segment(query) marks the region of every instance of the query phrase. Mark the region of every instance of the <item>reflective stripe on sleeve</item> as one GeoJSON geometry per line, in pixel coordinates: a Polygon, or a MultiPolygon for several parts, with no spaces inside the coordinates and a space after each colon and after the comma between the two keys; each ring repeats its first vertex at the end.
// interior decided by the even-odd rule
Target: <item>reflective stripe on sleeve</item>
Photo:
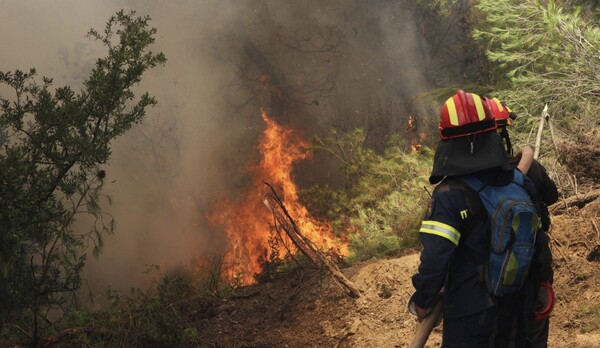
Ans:
{"type": "Polygon", "coordinates": [[[456,229],[449,225],[439,222],[430,220],[426,220],[422,222],[421,227],[419,232],[437,235],[446,238],[454,244],[458,246],[459,241],[461,234],[456,229]]]}

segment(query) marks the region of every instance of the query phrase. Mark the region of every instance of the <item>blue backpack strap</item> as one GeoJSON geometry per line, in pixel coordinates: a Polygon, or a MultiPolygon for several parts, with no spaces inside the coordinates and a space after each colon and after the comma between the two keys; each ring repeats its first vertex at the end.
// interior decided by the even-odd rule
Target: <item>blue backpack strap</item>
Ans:
{"type": "MultiPolygon", "coordinates": [[[[481,192],[485,187],[487,185],[480,180],[473,176],[465,176],[461,178],[461,180],[476,191],[481,192]]],[[[533,196],[531,191],[529,187],[525,183],[525,176],[518,170],[514,169],[514,173],[512,182],[517,184],[522,187],[524,187],[529,194],[533,196]]]]}
{"type": "Polygon", "coordinates": [[[514,172],[515,172],[513,182],[519,185],[524,188],[529,195],[532,201],[538,210],[539,213],[539,206],[540,204],[534,183],[529,178],[519,171],[520,170],[515,169],[514,172]]]}
{"type": "Polygon", "coordinates": [[[464,176],[462,177],[461,178],[461,182],[462,181],[478,193],[485,188],[486,184],[481,181],[473,176],[464,176]]]}
{"type": "Polygon", "coordinates": [[[514,170],[513,182],[527,189],[524,184],[524,175],[519,170],[515,169],[514,170]]]}

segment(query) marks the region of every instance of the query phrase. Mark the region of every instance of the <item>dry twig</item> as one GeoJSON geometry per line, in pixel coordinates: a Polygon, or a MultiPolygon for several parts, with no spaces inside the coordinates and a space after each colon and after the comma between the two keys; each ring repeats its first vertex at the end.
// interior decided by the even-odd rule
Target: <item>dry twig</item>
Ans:
{"type": "Polygon", "coordinates": [[[319,266],[324,266],[332,275],[337,284],[352,298],[356,298],[360,297],[360,292],[352,282],[342,274],[338,267],[321,252],[314,245],[309,239],[302,234],[294,219],[290,215],[285,206],[271,185],[267,183],[264,183],[270,188],[271,193],[264,202],[267,207],[271,210],[279,223],[290,238],[302,253],[303,253],[314,263],[319,266]],[[270,202],[275,203],[270,205],[270,202]]]}
{"type": "Polygon", "coordinates": [[[534,155],[534,159],[538,160],[540,150],[542,131],[543,131],[544,123],[548,114],[547,112],[548,110],[548,105],[546,104],[543,110],[542,114],[540,118],[540,123],[539,125],[535,143],[534,155]]]}
{"type": "Polygon", "coordinates": [[[575,195],[567,198],[561,201],[561,204],[557,203],[549,207],[549,211],[554,215],[559,215],[563,213],[568,212],[569,206],[575,206],[581,208],[587,204],[597,199],[600,195],[600,189],[596,189],[588,192],[583,196],[575,195]]]}

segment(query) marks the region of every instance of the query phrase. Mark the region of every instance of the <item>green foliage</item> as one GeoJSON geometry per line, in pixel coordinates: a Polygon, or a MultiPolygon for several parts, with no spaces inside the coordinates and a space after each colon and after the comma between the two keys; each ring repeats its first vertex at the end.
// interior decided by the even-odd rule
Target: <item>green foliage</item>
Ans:
{"type": "MultiPolygon", "coordinates": [[[[198,275],[189,269],[177,268],[161,276],[159,284],[155,284],[145,291],[134,287],[126,294],[113,289],[108,290],[104,299],[105,304],[84,311],[71,306],[61,320],[48,329],[48,337],[42,344],[52,341],[65,346],[134,347],[199,347],[203,346],[193,322],[195,318],[189,316],[192,303],[198,310],[210,311],[216,302],[199,296],[198,275]],[[66,332],[70,334],[60,335],[66,332]]],[[[2,334],[0,340],[1,344],[15,343],[15,339],[2,334]]]]}
{"type": "Polygon", "coordinates": [[[28,71],[0,72],[0,81],[15,92],[13,100],[0,98],[0,132],[3,136],[0,152],[0,260],[0,324],[21,320],[35,346],[40,338],[41,323],[48,323],[49,313],[63,308],[82,283],[80,272],[86,261],[88,246],[96,256],[103,246],[103,236],[114,231],[114,220],[100,209],[101,192],[106,173],[98,168],[111,158],[111,141],[131,128],[132,124],[141,122],[145,115],[145,108],[157,102],[146,93],[137,99],[132,89],[139,83],[143,72],[167,61],[162,53],[154,54],[148,48],[154,41],[155,28],[148,28],[149,17],[135,17],[133,12],[127,14],[122,11],[109,19],[103,33],[91,30],[88,36],[101,42],[108,50],[107,56],[98,60],[82,90],[78,94],[68,86],[52,88],[52,79],[44,77],[38,83],[35,68],[28,71]],[[92,223],[88,231],[75,231],[72,224],[81,216],[92,216],[92,223]]]}
{"type": "MultiPolygon", "coordinates": [[[[414,232],[414,221],[406,218],[400,220],[408,220],[409,226],[402,226],[402,230],[398,232],[391,230],[391,226],[394,222],[389,223],[383,220],[376,209],[366,209],[357,211],[358,216],[350,219],[350,224],[358,229],[355,233],[351,234],[349,238],[351,253],[348,262],[352,263],[357,260],[365,260],[373,257],[378,258],[396,255],[401,250],[407,247],[414,246],[416,242],[416,235],[414,232]]],[[[395,206],[391,210],[397,210],[395,206]]]]}
{"type": "Polygon", "coordinates": [[[131,290],[127,297],[115,292],[108,293],[109,299],[113,304],[112,310],[102,314],[106,319],[98,324],[106,325],[105,332],[112,333],[107,346],[172,346],[177,344],[181,339],[180,335],[181,331],[178,325],[180,314],[179,310],[168,301],[168,292],[164,294],[164,283],[161,291],[159,287],[159,294],[155,295],[150,291],[144,292],[137,288],[131,290]]]}
{"type": "Polygon", "coordinates": [[[340,134],[332,130],[329,136],[324,139],[314,139],[313,144],[313,151],[325,151],[341,161],[347,180],[346,188],[334,190],[328,187],[315,187],[305,193],[306,199],[311,200],[311,207],[315,207],[326,217],[331,220],[336,231],[354,231],[349,235],[352,259],[363,259],[393,255],[403,248],[414,245],[416,241],[416,233],[426,205],[427,194],[423,187],[428,184],[427,179],[431,167],[432,151],[424,147],[418,152],[409,150],[399,136],[394,136],[383,153],[379,154],[363,146],[364,133],[358,129],[345,134],[340,134]]]}
{"type": "Polygon", "coordinates": [[[449,16],[455,14],[457,11],[457,9],[470,8],[475,1],[471,0],[417,0],[416,3],[423,8],[431,10],[437,12],[443,16],[449,16]]]}
{"type": "MultiPolygon", "coordinates": [[[[484,18],[478,24],[473,37],[487,47],[488,58],[496,63],[498,82],[497,95],[519,114],[540,116],[545,104],[549,105],[549,114],[556,120],[558,125],[574,132],[584,130],[591,125],[598,124],[597,114],[600,110],[600,81],[597,77],[600,73],[600,31],[597,15],[584,14],[581,7],[575,6],[576,1],[506,0],[501,1],[483,0],[476,5],[478,10],[484,14],[484,18]]],[[[529,126],[520,122],[519,126],[529,126]]]]}

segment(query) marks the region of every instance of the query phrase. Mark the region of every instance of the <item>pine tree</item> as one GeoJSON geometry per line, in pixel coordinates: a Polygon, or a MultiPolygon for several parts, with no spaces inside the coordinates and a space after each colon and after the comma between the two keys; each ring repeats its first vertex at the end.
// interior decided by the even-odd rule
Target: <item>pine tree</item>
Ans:
{"type": "Polygon", "coordinates": [[[553,1],[529,0],[525,1],[509,0],[482,0],[477,5],[477,10],[485,14],[474,33],[474,38],[487,48],[488,58],[496,64],[497,82],[497,95],[518,112],[539,116],[545,104],[549,104],[550,112],[554,118],[564,129],[576,132],[597,122],[596,117],[600,110],[600,60],[600,30],[598,26],[598,17],[592,10],[585,11],[571,1],[553,1]]]}

